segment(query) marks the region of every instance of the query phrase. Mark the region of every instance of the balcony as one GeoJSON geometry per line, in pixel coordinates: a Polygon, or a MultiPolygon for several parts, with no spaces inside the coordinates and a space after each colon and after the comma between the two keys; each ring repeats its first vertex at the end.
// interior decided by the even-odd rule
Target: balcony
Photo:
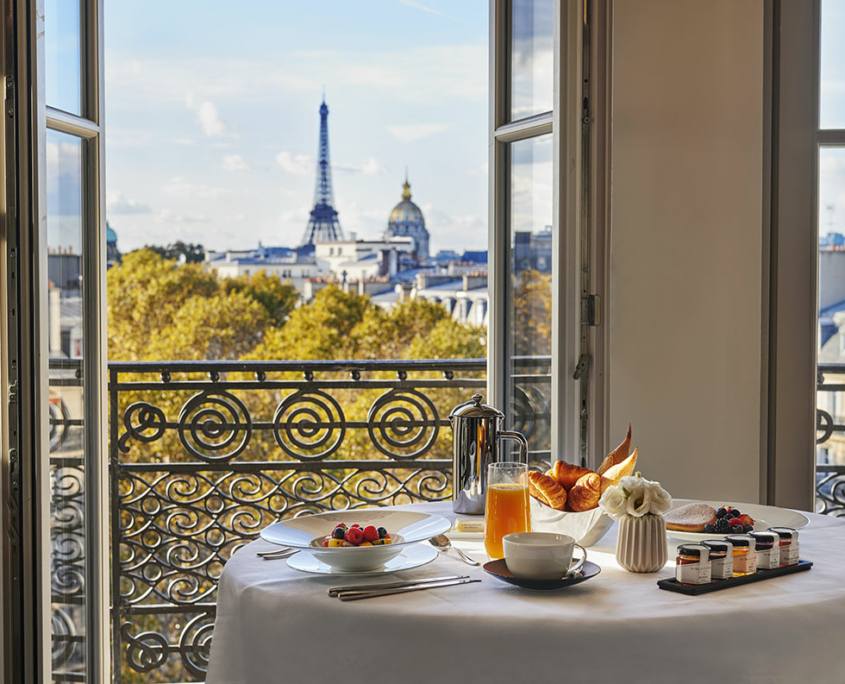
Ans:
{"type": "Polygon", "coordinates": [[[818,394],[817,415],[816,512],[839,516],[845,516],[845,393],[845,364],[819,364],[818,369],[817,390],[818,394]]]}
{"type": "MultiPolygon", "coordinates": [[[[214,362],[110,363],[108,383],[112,625],[111,634],[117,682],[177,682],[204,679],[215,614],[217,583],[226,560],[275,519],[330,510],[448,499],[451,493],[451,447],[448,414],[452,407],[486,388],[486,359],[420,361],[214,362]]],[[[51,399],[53,662],[56,681],[79,681],[84,575],[82,424],[67,387],[81,387],[78,362],[51,362],[51,387],[63,386],[62,399],[51,399]]],[[[548,462],[550,359],[530,358],[516,364],[515,428],[527,435],[535,463],[548,462]]]]}

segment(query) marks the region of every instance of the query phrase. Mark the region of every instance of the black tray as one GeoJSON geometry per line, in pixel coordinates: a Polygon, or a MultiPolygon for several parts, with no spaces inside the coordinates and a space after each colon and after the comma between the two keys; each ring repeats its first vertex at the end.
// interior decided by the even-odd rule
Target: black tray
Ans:
{"type": "Polygon", "coordinates": [[[680,584],[675,578],[659,580],[656,584],[662,589],[689,595],[699,595],[764,580],[808,570],[814,565],[812,561],[800,560],[797,564],[769,570],[760,570],[754,574],[735,577],[723,580],[716,580],[708,584],[696,585],[688,585],[680,584]]]}

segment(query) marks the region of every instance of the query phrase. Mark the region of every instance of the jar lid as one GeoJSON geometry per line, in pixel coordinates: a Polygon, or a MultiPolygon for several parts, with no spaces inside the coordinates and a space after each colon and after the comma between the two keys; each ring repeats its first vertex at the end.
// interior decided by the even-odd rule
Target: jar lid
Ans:
{"type": "Polygon", "coordinates": [[[729,553],[732,552],[732,545],[729,541],[721,540],[707,540],[702,542],[703,545],[709,547],[712,551],[729,553]]]}
{"type": "Polygon", "coordinates": [[[738,534],[736,535],[729,535],[725,537],[725,541],[730,542],[735,547],[748,547],[751,549],[756,549],[756,539],[746,534],[738,534]]]}
{"type": "Polygon", "coordinates": [[[768,531],[762,531],[758,532],[754,531],[749,533],[749,535],[759,542],[766,544],[770,543],[773,544],[777,541],[779,541],[779,536],[777,533],[768,531]]]}
{"type": "Polygon", "coordinates": [[[708,547],[701,544],[685,544],[678,546],[678,555],[694,556],[708,559],[710,550],[708,547]]]}
{"type": "Polygon", "coordinates": [[[450,419],[455,417],[478,418],[504,418],[504,414],[499,410],[491,406],[482,403],[483,397],[479,392],[472,396],[470,401],[459,405],[453,408],[449,416],[450,419]]]}
{"type": "Polygon", "coordinates": [[[784,527],[770,527],[767,531],[777,534],[781,539],[789,539],[794,542],[798,537],[798,531],[792,528],[784,527]]]}

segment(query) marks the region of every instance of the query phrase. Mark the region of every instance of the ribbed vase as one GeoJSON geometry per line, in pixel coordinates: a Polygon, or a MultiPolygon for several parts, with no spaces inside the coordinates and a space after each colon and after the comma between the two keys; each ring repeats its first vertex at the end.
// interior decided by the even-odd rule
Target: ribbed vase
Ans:
{"type": "Polygon", "coordinates": [[[646,573],[655,572],[663,568],[667,561],[667,545],[665,523],[663,516],[649,514],[640,517],[626,516],[619,520],[619,527],[616,552],[616,558],[621,567],[631,572],[646,573]]]}

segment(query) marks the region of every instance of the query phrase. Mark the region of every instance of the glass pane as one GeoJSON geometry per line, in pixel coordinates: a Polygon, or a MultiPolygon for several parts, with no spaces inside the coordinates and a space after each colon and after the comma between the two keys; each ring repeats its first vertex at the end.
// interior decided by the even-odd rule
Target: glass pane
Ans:
{"type": "Polygon", "coordinates": [[[508,376],[511,380],[510,397],[514,428],[525,433],[534,462],[548,462],[550,451],[551,366],[553,191],[552,142],[551,134],[510,144],[509,236],[511,252],[510,307],[508,318],[512,323],[509,327],[510,366],[508,376]]]}
{"type": "Polygon", "coordinates": [[[554,50],[553,33],[554,5],[553,0],[511,0],[511,51],[510,60],[511,74],[510,83],[511,95],[510,99],[511,121],[553,110],[553,64],[554,50]]]}
{"type": "Polygon", "coordinates": [[[81,44],[80,21],[80,0],[45,0],[45,49],[46,67],[45,71],[46,91],[46,105],[74,114],[81,115],[81,44]]]}
{"type": "Polygon", "coordinates": [[[821,53],[820,124],[822,128],[834,128],[845,129],[845,43],[842,39],[845,34],[845,0],[823,0],[821,19],[821,53]]]}
{"type": "Polygon", "coordinates": [[[48,343],[50,358],[49,393],[51,514],[50,518],[53,661],[54,681],[83,676],[86,669],[84,642],[86,618],[85,593],[85,521],[86,495],[84,487],[85,447],[84,443],[82,377],[83,336],[82,275],[82,140],[70,135],[48,130],[46,182],[47,186],[48,270],[45,286],[48,292],[48,343]]]}

